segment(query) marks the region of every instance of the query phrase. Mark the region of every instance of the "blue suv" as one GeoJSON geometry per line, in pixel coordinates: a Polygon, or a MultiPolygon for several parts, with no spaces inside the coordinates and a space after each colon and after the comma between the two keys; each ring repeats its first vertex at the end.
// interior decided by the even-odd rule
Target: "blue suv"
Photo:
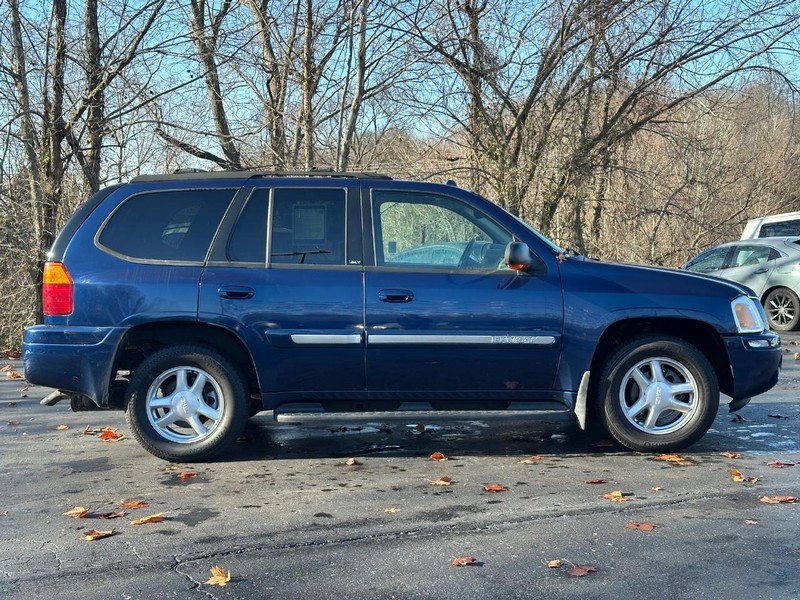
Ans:
{"type": "Polygon", "coordinates": [[[378,175],[311,171],[307,173],[240,172],[184,173],[140,177],[98,192],[75,212],[58,236],[45,267],[42,292],[45,323],[27,328],[24,334],[25,373],[30,382],[62,390],[76,409],[113,408],[125,410],[132,434],[153,455],[173,461],[205,460],[219,453],[240,435],[249,417],[256,413],[423,411],[557,411],[574,413],[581,426],[600,422],[617,441],[636,451],[679,451],[704,435],[716,416],[721,392],[730,397],[733,411],[776,384],[781,362],[780,339],[767,330],[765,313],[751,290],[738,284],[675,270],[599,262],[566,252],[493,203],[456,185],[394,180],[378,175]]]}

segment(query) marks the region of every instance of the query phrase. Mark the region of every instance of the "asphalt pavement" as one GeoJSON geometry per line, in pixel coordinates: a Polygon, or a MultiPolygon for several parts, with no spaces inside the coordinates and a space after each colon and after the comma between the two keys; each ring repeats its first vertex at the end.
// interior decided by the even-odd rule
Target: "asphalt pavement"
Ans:
{"type": "Polygon", "coordinates": [[[148,454],[130,437],[121,412],[71,412],[65,401],[50,408],[38,403],[50,390],[25,384],[19,361],[0,359],[0,452],[0,597],[17,599],[206,598],[490,599],[497,598],[695,599],[800,599],[800,505],[764,502],[762,498],[799,495],[800,423],[800,345],[800,334],[784,335],[784,367],[778,387],[754,400],[735,418],[723,407],[706,437],[671,461],[629,451],[602,438],[585,436],[567,421],[488,420],[412,422],[405,420],[275,422],[267,412],[255,417],[241,440],[225,455],[211,463],[169,464],[148,454]],[[216,565],[231,579],[224,587],[207,583],[216,565]],[[85,540],[88,531],[114,532],[101,539],[85,540]],[[86,510],[82,518],[64,515],[79,506],[86,510]],[[104,427],[123,438],[102,440],[104,427]],[[452,566],[452,560],[469,558],[467,566],[452,566]],[[430,459],[434,452],[445,454],[446,462],[430,459]],[[132,523],[157,514],[152,523],[132,523]],[[135,500],[147,506],[122,508],[135,500]],[[448,477],[449,485],[432,485],[448,477]]]}

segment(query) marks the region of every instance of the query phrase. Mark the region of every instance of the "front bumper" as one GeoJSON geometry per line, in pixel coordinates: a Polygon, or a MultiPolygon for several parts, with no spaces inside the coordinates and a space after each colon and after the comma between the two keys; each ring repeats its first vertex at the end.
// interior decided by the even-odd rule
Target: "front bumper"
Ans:
{"type": "Polygon", "coordinates": [[[768,332],[758,334],[748,334],[726,337],[725,343],[730,365],[733,385],[731,391],[727,393],[735,400],[751,397],[766,392],[777,383],[782,362],[782,354],[779,335],[768,332]]]}
{"type": "Polygon", "coordinates": [[[23,354],[25,377],[31,383],[89,397],[99,406],[109,406],[109,387],[112,380],[113,361],[120,342],[126,332],[125,328],[70,327],[44,325],[36,325],[25,329],[23,336],[23,354]]]}

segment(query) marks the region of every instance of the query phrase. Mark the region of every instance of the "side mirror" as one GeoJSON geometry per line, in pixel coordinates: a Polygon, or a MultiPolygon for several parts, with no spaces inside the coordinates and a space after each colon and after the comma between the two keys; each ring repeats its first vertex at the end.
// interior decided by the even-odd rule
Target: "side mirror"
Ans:
{"type": "Polygon", "coordinates": [[[504,262],[510,269],[518,271],[524,271],[530,268],[532,264],[529,248],[525,242],[513,241],[507,245],[504,258],[504,262]]]}

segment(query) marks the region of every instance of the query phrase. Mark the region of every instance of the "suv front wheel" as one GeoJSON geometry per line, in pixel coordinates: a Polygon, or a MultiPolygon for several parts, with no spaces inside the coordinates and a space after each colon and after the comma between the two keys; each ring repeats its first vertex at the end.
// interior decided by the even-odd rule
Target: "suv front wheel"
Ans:
{"type": "Polygon", "coordinates": [[[601,375],[598,398],[602,421],[609,433],[623,445],[634,450],[648,452],[674,452],[693,444],[705,434],[715,419],[719,404],[719,388],[715,372],[706,357],[694,346],[684,340],[668,336],[643,336],[631,340],[620,347],[607,361],[601,375]]]}
{"type": "Polygon", "coordinates": [[[126,418],[134,437],[152,454],[163,459],[178,462],[186,462],[206,460],[218,454],[241,435],[249,416],[249,403],[242,377],[236,367],[217,353],[202,346],[185,345],[166,348],[151,355],[136,368],[131,378],[126,396],[126,418]]]}

